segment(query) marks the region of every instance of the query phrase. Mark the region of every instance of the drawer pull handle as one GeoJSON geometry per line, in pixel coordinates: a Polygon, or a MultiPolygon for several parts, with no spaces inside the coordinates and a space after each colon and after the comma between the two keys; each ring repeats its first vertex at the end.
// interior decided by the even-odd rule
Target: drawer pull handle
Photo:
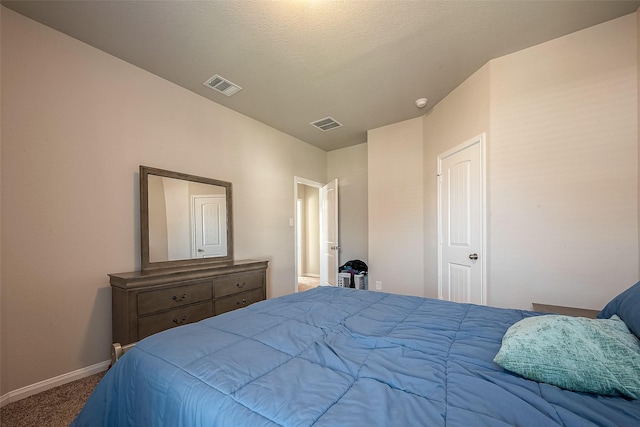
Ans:
{"type": "Polygon", "coordinates": [[[185,322],[187,317],[186,315],[183,315],[181,319],[179,321],[177,318],[173,318],[173,322],[178,325],[179,325],[185,322]]]}
{"type": "Polygon", "coordinates": [[[186,293],[184,293],[179,297],[178,298],[175,294],[172,298],[174,301],[179,302],[185,299],[186,297],[186,293]]]}
{"type": "Polygon", "coordinates": [[[239,301],[238,300],[237,305],[246,305],[246,299],[243,298],[241,302],[239,301]]]}
{"type": "Polygon", "coordinates": [[[243,284],[237,283],[237,285],[236,286],[241,289],[242,288],[244,287],[246,283],[244,282],[241,283],[243,284]]]}

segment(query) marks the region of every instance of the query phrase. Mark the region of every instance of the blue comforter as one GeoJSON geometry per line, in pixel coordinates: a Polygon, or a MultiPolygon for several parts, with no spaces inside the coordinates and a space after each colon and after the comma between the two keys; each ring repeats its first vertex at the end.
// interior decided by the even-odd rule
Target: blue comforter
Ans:
{"type": "Polygon", "coordinates": [[[265,301],[193,324],[165,331],[143,340],[121,358],[107,373],[73,424],[79,426],[469,426],[640,426],[640,401],[572,392],[549,385],[526,380],[499,367],[493,360],[500,347],[503,334],[510,325],[535,313],[350,289],[321,287],[317,289],[265,301]]]}

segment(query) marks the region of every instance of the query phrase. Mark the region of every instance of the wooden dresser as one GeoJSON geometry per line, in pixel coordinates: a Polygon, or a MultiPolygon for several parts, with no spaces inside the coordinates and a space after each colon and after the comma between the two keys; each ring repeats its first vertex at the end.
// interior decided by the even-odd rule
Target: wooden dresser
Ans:
{"type": "Polygon", "coordinates": [[[268,261],[243,260],[197,269],[164,269],[145,272],[136,272],[109,274],[112,291],[112,312],[113,342],[124,345],[136,342],[148,336],[166,329],[194,322],[252,304],[266,298],[266,272],[268,261]]]}
{"type": "Polygon", "coordinates": [[[534,311],[537,311],[547,313],[558,314],[577,317],[583,317],[595,319],[600,311],[596,310],[571,307],[552,305],[537,303],[533,303],[532,306],[534,311]]]}

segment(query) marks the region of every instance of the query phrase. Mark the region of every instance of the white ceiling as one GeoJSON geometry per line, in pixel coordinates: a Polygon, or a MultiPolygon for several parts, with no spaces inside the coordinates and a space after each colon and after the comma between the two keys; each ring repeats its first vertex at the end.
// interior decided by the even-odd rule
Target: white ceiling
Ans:
{"type": "Polygon", "coordinates": [[[327,151],[365,142],[367,130],[423,115],[464,80],[490,60],[635,11],[640,7],[640,1],[562,1],[514,0],[492,1],[328,1],[317,0],[161,1],[1,1],[5,6],[214,101],[327,151]],[[235,96],[227,97],[202,85],[214,74],[218,74],[243,88],[235,96]],[[343,127],[326,132],[317,129],[309,123],[328,116],[335,118],[343,127]],[[430,99],[427,108],[416,108],[415,100],[423,97],[430,99]]]}

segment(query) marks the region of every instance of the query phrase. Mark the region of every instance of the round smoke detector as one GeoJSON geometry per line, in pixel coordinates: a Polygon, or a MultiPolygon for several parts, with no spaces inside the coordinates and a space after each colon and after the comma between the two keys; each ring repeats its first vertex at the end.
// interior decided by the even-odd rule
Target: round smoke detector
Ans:
{"type": "Polygon", "coordinates": [[[420,98],[415,101],[415,103],[418,108],[422,108],[426,106],[428,101],[428,99],[426,98],[420,98]]]}

